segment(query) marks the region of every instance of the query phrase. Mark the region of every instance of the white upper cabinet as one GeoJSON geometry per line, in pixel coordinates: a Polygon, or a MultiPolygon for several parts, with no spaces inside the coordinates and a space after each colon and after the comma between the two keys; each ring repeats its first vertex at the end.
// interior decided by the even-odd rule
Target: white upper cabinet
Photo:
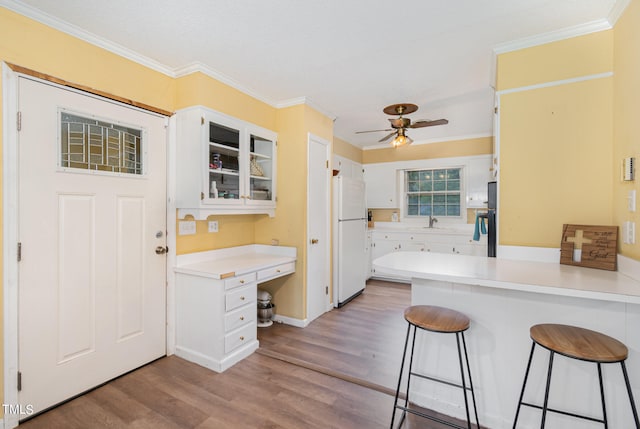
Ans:
{"type": "Polygon", "coordinates": [[[333,162],[333,169],[339,171],[339,175],[349,177],[355,179],[363,180],[363,167],[361,163],[356,162],[344,157],[334,154],[332,162],[333,162]]]}
{"type": "Polygon", "coordinates": [[[397,163],[383,163],[379,164],[366,164],[364,167],[364,179],[366,183],[367,208],[398,208],[397,193],[397,182],[396,177],[398,168],[397,163]]]}
{"type": "Polygon", "coordinates": [[[194,107],[178,111],[175,116],[176,132],[176,205],[179,210],[179,219],[190,213],[197,219],[203,219],[212,214],[229,214],[264,213],[274,216],[276,201],[276,133],[246,122],[203,107],[194,107]]]}

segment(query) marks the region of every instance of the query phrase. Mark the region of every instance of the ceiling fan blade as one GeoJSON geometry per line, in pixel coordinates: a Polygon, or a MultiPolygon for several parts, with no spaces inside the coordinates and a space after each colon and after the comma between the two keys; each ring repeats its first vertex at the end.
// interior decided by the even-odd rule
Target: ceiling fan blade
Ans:
{"type": "Polygon", "coordinates": [[[449,121],[446,119],[439,119],[437,120],[425,120],[417,121],[410,125],[409,128],[419,128],[432,126],[443,125],[448,124],[449,121]]]}
{"type": "Polygon", "coordinates": [[[394,129],[383,129],[379,130],[372,130],[362,131],[354,132],[357,134],[365,133],[376,132],[388,131],[392,131],[394,129]]]}
{"type": "Polygon", "coordinates": [[[394,131],[378,141],[380,143],[382,143],[388,140],[393,136],[396,135],[396,132],[394,131]]]}

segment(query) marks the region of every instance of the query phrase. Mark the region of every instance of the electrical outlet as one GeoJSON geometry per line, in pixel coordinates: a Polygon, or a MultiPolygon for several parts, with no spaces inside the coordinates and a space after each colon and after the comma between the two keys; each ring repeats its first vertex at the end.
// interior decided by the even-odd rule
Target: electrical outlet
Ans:
{"type": "Polygon", "coordinates": [[[179,221],[178,226],[179,226],[178,230],[178,234],[181,235],[192,235],[196,234],[196,222],[194,221],[179,221]]]}
{"type": "Polygon", "coordinates": [[[211,233],[218,232],[218,221],[208,221],[208,232],[211,233]]]}

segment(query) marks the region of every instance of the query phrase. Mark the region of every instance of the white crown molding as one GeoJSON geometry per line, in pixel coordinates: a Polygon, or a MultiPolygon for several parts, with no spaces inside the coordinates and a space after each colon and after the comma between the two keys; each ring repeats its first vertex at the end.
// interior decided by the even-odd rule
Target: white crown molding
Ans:
{"type": "Polygon", "coordinates": [[[232,78],[218,71],[199,62],[194,62],[173,70],[173,76],[177,78],[185,76],[193,73],[200,72],[233,88],[241,92],[267,104],[273,107],[277,107],[277,102],[264,96],[256,91],[241,84],[232,78]]]}
{"type": "MultiPolygon", "coordinates": [[[[454,136],[443,138],[437,138],[422,140],[417,140],[412,143],[411,146],[421,145],[428,144],[449,142],[450,141],[467,140],[480,138],[493,137],[493,133],[484,133],[480,134],[474,134],[470,135],[454,136]]],[[[385,149],[392,148],[389,143],[381,143],[383,144],[378,144],[367,146],[360,148],[363,150],[370,150],[385,149]]],[[[348,142],[348,140],[342,139],[344,140],[348,142]]]]}
{"type": "Polygon", "coordinates": [[[298,105],[306,105],[312,108],[327,117],[334,121],[338,118],[336,115],[330,111],[324,108],[308,97],[303,96],[289,99],[281,101],[275,104],[275,107],[279,108],[283,108],[290,107],[298,105]]]}
{"type": "Polygon", "coordinates": [[[496,54],[501,54],[553,42],[611,29],[613,25],[607,20],[603,19],[583,24],[578,25],[559,30],[541,34],[504,43],[495,45],[493,49],[496,54]]]}
{"type": "Polygon", "coordinates": [[[69,23],[54,17],[28,5],[12,0],[0,0],[0,6],[31,19],[91,44],[99,47],[149,68],[174,78],[173,70],[169,67],[123,46],[112,42],[69,23]]]}
{"type": "Polygon", "coordinates": [[[614,5],[609,14],[607,20],[611,26],[615,26],[618,20],[622,15],[631,2],[631,0],[617,0],[614,5]]]}
{"type": "Polygon", "coordinates": [[[503,95],[512,93],[557,86],[569,84],[591,80],[611,77],[615,74],[612,72],[605,72],[601,73],[583,76],[555,81],[548,82],[520,87],[512,88],[507,89],[495,92],[498,98],[503,95]]]}

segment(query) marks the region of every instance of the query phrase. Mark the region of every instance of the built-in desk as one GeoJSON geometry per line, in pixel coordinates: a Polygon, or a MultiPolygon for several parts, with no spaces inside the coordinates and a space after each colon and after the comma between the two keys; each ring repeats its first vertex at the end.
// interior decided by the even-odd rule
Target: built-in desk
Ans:
{"type": "MultiPolygon", "coordinates": [[[[478,402],[481,425],[493,428],[511,428],[531,343],[528,329],[536,323],[566,323],[599,331],[623,341],[630,349],[628,367],[635,397],[640,400],[640,282],[620,273],[558,264],[419,252],[405,252],[385,255],[373,261],[375,270],[393,275],[403,275],[412,279],[412,304],[425,304],[449,307],[467,314],[473,320],[466,336],[478,402]]],[[[555,403],[571,410],[600,417],[599,390],[595,365],[561,358],[556,359],[551,389],[550,406],[555,403]]],[[[459,380],[454,341],[449,345],[446,337],[424,332],[424,340],[420,340],[418,362],[422,370],[450,375],[451,380],[459,380]]],[[[419,380],[412,384],[413,402],[454,416],[463,417],[462,398],[458,390],[419,380]]],[[[632,419],[619,366],[605,366],[604,371],[610,427],[623,428],[632,427],[632,419]]],[[[529,400],[542,400],[548,353],[538,347],[527,391],[529,400]]],[[[548,414],[547,421],[550,428],[582,428],[586,422],[548,414]]],[[[536,410],[522,409],[518,427],[539,427],[540,413],[536,410]]]]}
{"type": "Polygon", "coordinates": [[[176,277],[176,355],[216,371],[220,373],[258,349],[257,332],[257,284],[295,272],[296,248],[292,247],[259,245],[249,245],[177,256],[176,277]]]}

